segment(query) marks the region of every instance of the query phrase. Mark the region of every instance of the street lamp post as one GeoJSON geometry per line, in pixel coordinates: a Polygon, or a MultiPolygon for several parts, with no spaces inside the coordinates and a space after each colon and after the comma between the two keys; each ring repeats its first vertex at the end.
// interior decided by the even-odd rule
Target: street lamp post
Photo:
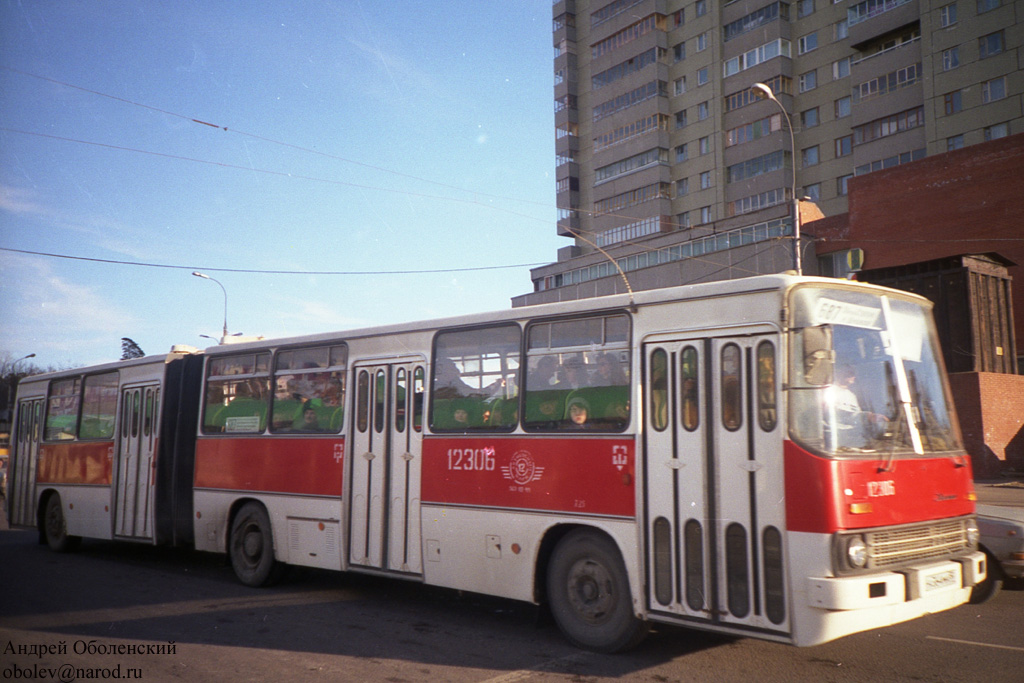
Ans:
{"type": "Polygon", "coordinates": [[[227,314],[227,295],[226,290],[222,284],[218,280],[198,271],[193,271],[191,275],[204,279],[209,280],[217,284],[222,290],[224,298],[224,306],[223,327],[222,338],[220,343],[224,343],[228,335],[227,314]]]}
{"type": "Polygon", "coordinates": [[[792,174],[791,183],[793,220],[794,268],[798,275],[802,274],[800,205],[797,192],[795,143],[792,121],[787,111],[768,85],[759,82],[750,87],[759,97],[766,98],[774,102],[780,109],[786,121],[789,132],[791,151],[791,162],[792,174]]]}

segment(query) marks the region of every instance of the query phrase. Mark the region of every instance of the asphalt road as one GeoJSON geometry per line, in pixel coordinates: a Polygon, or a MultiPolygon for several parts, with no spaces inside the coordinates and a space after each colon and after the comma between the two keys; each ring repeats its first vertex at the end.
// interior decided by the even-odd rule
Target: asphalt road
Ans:
{"type": "Polygon", "coordinates": [[[107,542],[85,542],[77,553],[60,556],[37,544],[35,532],[0,530],[0,676],[5,680],[83,680],[95,678],[161,681],[426,681],[574,681],[988,681],[1024,681],[1024,591],[1003,591],[984,606],[969,605],[890,628],[856,635],[809,649],[661,627],[635,651],[613,657],[583,652],[570,647],[533,606],[398,581],[310,570],[294,570],[284,583],[271,589],[251,589],[238,584],[221,557],[195,552],[107,542]]]}

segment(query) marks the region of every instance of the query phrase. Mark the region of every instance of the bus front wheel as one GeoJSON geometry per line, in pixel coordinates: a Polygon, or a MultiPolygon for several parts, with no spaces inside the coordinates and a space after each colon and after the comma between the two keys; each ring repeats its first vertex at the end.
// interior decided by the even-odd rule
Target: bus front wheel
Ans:
{"type": "Polygon", "coordinates": [[[231,529],[229,552],[231,563],[236,575],[243,584],[255,587],[272,585],[283,576],[284,565],[275,560],[273,539],[270,521],[266,511],[261,505],[254,503],[246,503],[238,512],[234,519],[231,529]]]}
{"type": "Polygon", "coordinates": [[[81,541],[81,537],[68,535],[67,531],[66,520],[64,516],[62,502],[59,494],[53,493],[47,500],[42,521],[42,531],[43,537],[51,550],[61,553],[72,551],[77,548],[81,541]]]}
{"type": "Polygon", "coordinates": [[[593,651],[610,653],[622,651],[635,646],[645,637],[649,629],[647,622],[639,619],[634,614],[627,573],[621,556],[615,544],[605,535],[589,530],[577,530],[569,534],[559,542],[554,551],[547,571],[547,594],[552,615],[565,637],[576,646],[593,651]]]}

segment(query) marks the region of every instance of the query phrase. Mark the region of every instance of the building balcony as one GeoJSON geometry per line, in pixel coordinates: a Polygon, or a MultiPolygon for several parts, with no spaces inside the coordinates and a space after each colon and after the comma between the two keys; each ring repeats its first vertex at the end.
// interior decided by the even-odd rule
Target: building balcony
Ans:
{"type": "Polygon", "coordinates": [[[919,0],[866,0],[859,3],[854,3],[849,6],[849,45],[855,49],[859,48],[873,40],[900,28],[920,21],[920,7],[919,0]]]}

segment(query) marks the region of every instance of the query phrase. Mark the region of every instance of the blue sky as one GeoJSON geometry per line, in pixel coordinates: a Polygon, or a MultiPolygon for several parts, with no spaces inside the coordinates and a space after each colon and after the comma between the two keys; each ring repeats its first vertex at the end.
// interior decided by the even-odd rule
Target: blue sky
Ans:
{"type": "Polygon", "coordinates": [[[556,236],[550,0],[517,0],[511,3],[343,0],[293,3],[0,0],[0,247],[102,260],[174,265],[182,269],[131,266],[0,251],[0,349],[15,358],[35,352],[37,365],[75,366],[118,359],[121,337],[132,337],[148,354],[167,352],[173,343],[206,346],[222,329],[223,295],[218,285],[189,275],[196,268],[221,281],[228,292],[228,331],[277,337],[507,308],[511,297],[531,290],[528,267],[465,272],[375,275],[291,275],[224,272],[213,270],[358,271],[445,270],[551,262],[567,241],[556,236]]]}

